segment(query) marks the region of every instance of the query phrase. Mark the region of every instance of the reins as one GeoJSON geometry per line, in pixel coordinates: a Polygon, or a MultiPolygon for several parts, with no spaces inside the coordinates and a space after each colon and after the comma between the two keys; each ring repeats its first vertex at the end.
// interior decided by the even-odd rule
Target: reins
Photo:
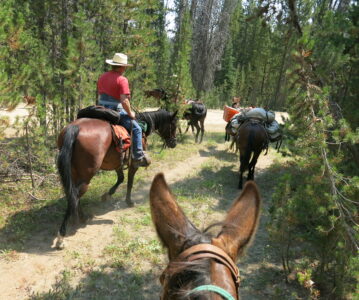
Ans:
{"type": "MultiPolygon", "coordinates": [[[[194,246],[193,246],[180,253],[176,260],[177,261],[186,261],[190,262],[193,261],[207,258],[214,259],[218,262],[224,265],[229,269],[231,273],[236,287],[237,295],[240,281],[240,276],[238,268],[231,258],[220,248],[214,245],[210,244],[199,244],[194,246]]],[[[236,300],[230,293],[223,289],[217,286],[213,285],[201,285],[191,290],[188,294],[191,294],[202,291],[209,291],[217,293],[223,297],[228,300],[236,300]]],[[[163,278],[167,275],[173,275],[168,266],[162,274],[161,278],[163,278]]]]}

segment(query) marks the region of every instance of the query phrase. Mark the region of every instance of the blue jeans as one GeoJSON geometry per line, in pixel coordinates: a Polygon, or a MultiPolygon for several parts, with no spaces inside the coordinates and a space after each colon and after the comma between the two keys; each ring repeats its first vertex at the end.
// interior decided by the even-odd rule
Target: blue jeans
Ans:
{"type": "Polygon", "coordinates": [[[130,133],[131,129],[131,123],[132,125],[132,149],[133,159],[137,160],[141,159],[144,155],[142,145],[142,130],[136,120],[131,119],[123,108],[119,108],[118,106],[120,103],[116,100],[112,102],[107,95],[106,100],[102,100],[102,94],[98,104],[108,108],[114,110],[119,111],[120,117],[120,125],[124,126],[130,133]]]}

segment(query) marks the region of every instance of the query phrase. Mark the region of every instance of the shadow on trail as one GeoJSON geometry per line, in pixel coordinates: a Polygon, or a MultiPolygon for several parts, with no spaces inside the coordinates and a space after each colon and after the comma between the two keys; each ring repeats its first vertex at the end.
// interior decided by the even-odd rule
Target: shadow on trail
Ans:
{"type": "MultiPolygon", "coordinates": [[[[17,212],[7,219],[6,224],[0,231],[0,253],[14,250],[29,253],[43,254],[55,251],[51,246],[63,219],[66,207],[66,200],[63,198],[59,198],[46,205],[39,208],[35,207],[30,209],[17,212]]],[[[86,223],[81,224],[76,228],[70,224],[67,236],[76,234],[77,229],[83,228],[87,226],[102,224],[113,224],[112,220],[101,218],[101,216],[111,211],[128,208],[125,202],[125,185],[122,185],[118,192],[114,196],[112,200],[105,202],[101,202],[101,197],[99,189],[90,190],[81,200],[81,206],[86,215],[90,215],[86,223]]],[[[106,191],[107,187],[101,191],[102,192],[106,191]]]]}
{"type": "Polygon", "coordinates": [[[119,266],[101,265],[98,269],[87,272],[85,277],[74,287],[71,286],[71,273],[64,271],[61,278],[56,282],[48,292],[42,293],[37,293],[29,297],[28,300],[37,300],[70,299],[84,300],[91,299],[117,299],[130,300],[135,299],[152,300],[159,299],[160,291],[159,279],[160,270],[156,270],[148,272],[128,272],[128,266],[119,266]]]}
{"type": "Polygon", "coordinates": [[[214,146],[211,146],[207,147],[207,150],[199,150],[199,154],[203,157],[214,157],[221,160],[231,162],[238,164],[238,169],[239,167],[239,154],[235,153],[232,151],[228,149],[219,150],[215,149],[218,147],[214,146]]]}

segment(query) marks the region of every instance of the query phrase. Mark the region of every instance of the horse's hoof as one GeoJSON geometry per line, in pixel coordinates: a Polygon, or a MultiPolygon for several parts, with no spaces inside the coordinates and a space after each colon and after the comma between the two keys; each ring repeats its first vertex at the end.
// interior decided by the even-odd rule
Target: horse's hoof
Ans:
{"type": "Polygon", "coordinates": [[[108,193],[106,193],[101,196],[101,201],[104,202],[110,201],[112,198],[112,196],[108,193]]]}
{"type": "Polygon", "coordinates": [[[58,250],[63,250],[65,248],[64,237],[63,237],[59,235],[58,235],[56,239],[55,248],[58,250]]]}
{"type": "Polygon", "coordinates": [[[93,219],[94,215],[92,214],[83,214],[80,218],[80,223],[81,225],[86,224],[89,220],[93,219]]]}
{"type": "Polygon", "coordinates": [[[133,202],[130,200],[126,200],[126,202],[129,208],[130,207],[134,207],[134,202],[133,202]]]}
{"type": "Polygon", "coordinates": [[[62,250],[65,248],[65,244],[62,240],[61,242],[57,241],[55,247],[57,250],[62,250]]]}

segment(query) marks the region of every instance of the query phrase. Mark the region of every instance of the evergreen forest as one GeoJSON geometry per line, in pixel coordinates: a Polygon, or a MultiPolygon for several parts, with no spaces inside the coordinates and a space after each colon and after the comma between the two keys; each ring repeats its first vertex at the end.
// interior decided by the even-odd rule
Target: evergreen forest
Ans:
{"type": "Polygon", "coordinates": [[[175,92],[182,103],[184,99],[201,99],[208,108],[219,109],[231,103],[232,97],[240,97],[242,106],[256,106],[289,113],[290,118],[283,127],[285,156],[290,157],[278,178],[270,210],[270,223],[267,229],[282,258],[282,272],[288,276],[295,270],[298,282],[308,288],[312,299],[357,299],[359,271],[359,214],[359,8],[357,0],[172,0],[0,0],[0,107],[11,110],[24,100],[33,99],[35,103],[31,118],[18,125],[25,133],[18,139],[7,139],[3,133],[9,124],[6,118],[0,118],[0,182],[23,173],[55,174],[54,153],[56,137],[62,128],[76,117],[77,111],[96,102],[96,84],[98,76],[109,69],[105,61],[118,52],[126,53],[133,67],[126,71],[131,90],[131,103],[137,110],[157,106],[155,100],[144,96],[145,91],[157,88],[175,92]]]}

